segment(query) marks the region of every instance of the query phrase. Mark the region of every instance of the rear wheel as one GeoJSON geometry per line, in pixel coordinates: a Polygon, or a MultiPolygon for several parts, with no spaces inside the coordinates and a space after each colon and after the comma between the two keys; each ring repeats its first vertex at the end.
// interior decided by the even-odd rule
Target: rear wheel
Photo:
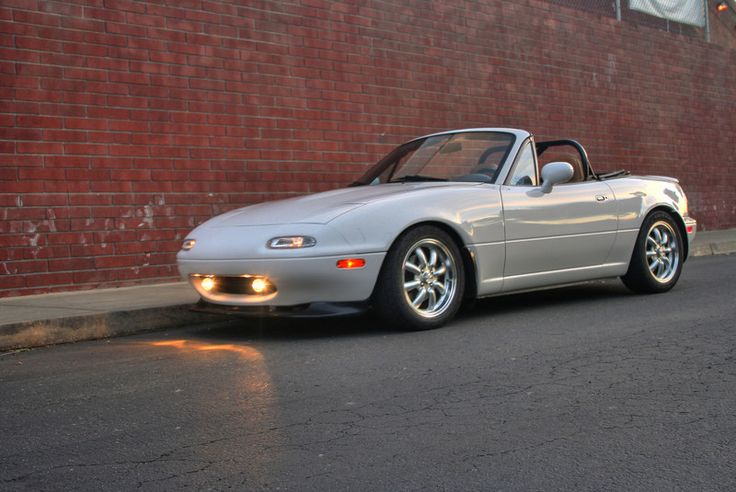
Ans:
{"type": "Polygon", "coordinates": [[[622,278],[624,284],[632,290],[639,293],[656,293],[668,291],[676,284],[681,273],[683,257],[683,240],[679,229],[670,215],[665,212],[658,211],[649,215],[645,220],[640,231],[627,273],[622,278]]]}
{"type": "Polygon", "coordinates": [[[438,227],[427,225],[411,229],[399,237],[388,253],[381,271],[373,297],[374,306],[379,316],[391,325],[410,330],[423,330],[439,327],[451,319],[456,313],[462,301],[465,282],[465,274],[459,249],[450,236],[438,227]]]}

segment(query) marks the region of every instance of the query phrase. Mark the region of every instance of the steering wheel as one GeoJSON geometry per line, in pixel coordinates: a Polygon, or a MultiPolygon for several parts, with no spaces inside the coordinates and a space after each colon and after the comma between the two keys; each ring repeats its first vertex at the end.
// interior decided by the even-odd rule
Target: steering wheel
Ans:
{"type": "Polygon", "coordinates": [[[473,169],[473,174],[482,174],[490,176],[493,176],[496,172],[496,168],[486,167],[480,167],[482,168],[473,169]]]}
{"type": "Polygon", "coordinates": [[[466,175],[460,176],[452,180],[454,181],[463,182],[475,182],[488,183],[492,181],[492,177],[486,174],[480,173],[472,173],[466,175]]]}

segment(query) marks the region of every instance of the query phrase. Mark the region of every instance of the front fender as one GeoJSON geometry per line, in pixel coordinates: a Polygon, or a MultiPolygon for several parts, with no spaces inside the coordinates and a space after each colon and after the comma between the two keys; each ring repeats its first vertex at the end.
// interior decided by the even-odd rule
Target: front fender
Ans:
{"type": "Polygon", "coordinates": [[[462,241],[462,246],[502,241],[504,236],[501,201],[499,187],[495,185],[484,185],[470,184],[442,188],[428,189],[421,193],[401,194],[373,202],[342,215],[328,224],[342,234],[346,241],[352,245],[362,244],[367,251],[387,251],[398,236],[407,229],[418,224],[428,222],[438,222],[452,229],[462,241]]]}
{"type": "Polygon", "coordinates": [[[339,231],[351,245],[364,245],[366,251],[388,251],[396,239],[407,229],[422,223],[438,224],[452,232],[459,240],[459,246],[467,251],[466,266],[474,271],[468,272],[476,282],[470,289],[479,295],[488,295],[501,290],[505,252],[503,215],[499,186],[484,184],[480,185],[461,185],[433,190],[429,193],[413,193],[409,195],[399,195],[365,205],[338,218],[329,224],[339,231]]]}

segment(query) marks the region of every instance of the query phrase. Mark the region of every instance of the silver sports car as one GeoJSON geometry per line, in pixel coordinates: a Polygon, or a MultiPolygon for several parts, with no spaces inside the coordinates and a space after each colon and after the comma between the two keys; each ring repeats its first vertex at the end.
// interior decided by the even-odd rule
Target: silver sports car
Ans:
{"type": "Polygon", "coordinates": [[[385,321],[411,330],[440,327],[455,315],[463,300],[617,276],[631,289],[641,293],[659,293],[671,289],[679,278],[697,223],[689,216],[686,196],[674,177],[630,176],[627,171],[594,172],[582,146],[574,140],[537,141],[523,129],[479,128],[443,132],[414,139],[396,148],[348,188],[245,207],[213,218],[191,232],[178,255],[179,271],[201,295],[203,309],[266,315],[347,312],[359,306],[371,306],[385,321]]]}

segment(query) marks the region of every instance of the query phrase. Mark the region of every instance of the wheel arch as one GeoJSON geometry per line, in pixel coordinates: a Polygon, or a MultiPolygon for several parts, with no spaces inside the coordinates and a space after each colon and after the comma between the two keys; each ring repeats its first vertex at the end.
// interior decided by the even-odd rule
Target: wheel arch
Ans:
{"type": "MultiPolygon", "coordinates": [[[[464,298],[474,299],[477,295],[477,288],[476,269],[475,262],[470,252],[466,247],[461,235],[452,225],[441,221],[431,220],[427,220],[414,223],[400,231],[394,238],[389,247],[389,250],[393,248],[398,239],[407,232],[418,227],[430,225],[442,230],[447,233],[454,242],[460,252],[462,259],[465,272],[465,285],[464,298]]],[[[384,267],[382,263],[381,269],[384,267]]]]}
{"type": "Polygon", "coordinates": [[[689,246],[686,226],[684,220],[676,210],[667,205],[658,205],[649,210],[646,215],[645,218],[658,211],[664,212],[671,216],[671,217],[677,226],[682,238],[683,248],[684,249],[683,262],[689,257],[689,246]]]}

